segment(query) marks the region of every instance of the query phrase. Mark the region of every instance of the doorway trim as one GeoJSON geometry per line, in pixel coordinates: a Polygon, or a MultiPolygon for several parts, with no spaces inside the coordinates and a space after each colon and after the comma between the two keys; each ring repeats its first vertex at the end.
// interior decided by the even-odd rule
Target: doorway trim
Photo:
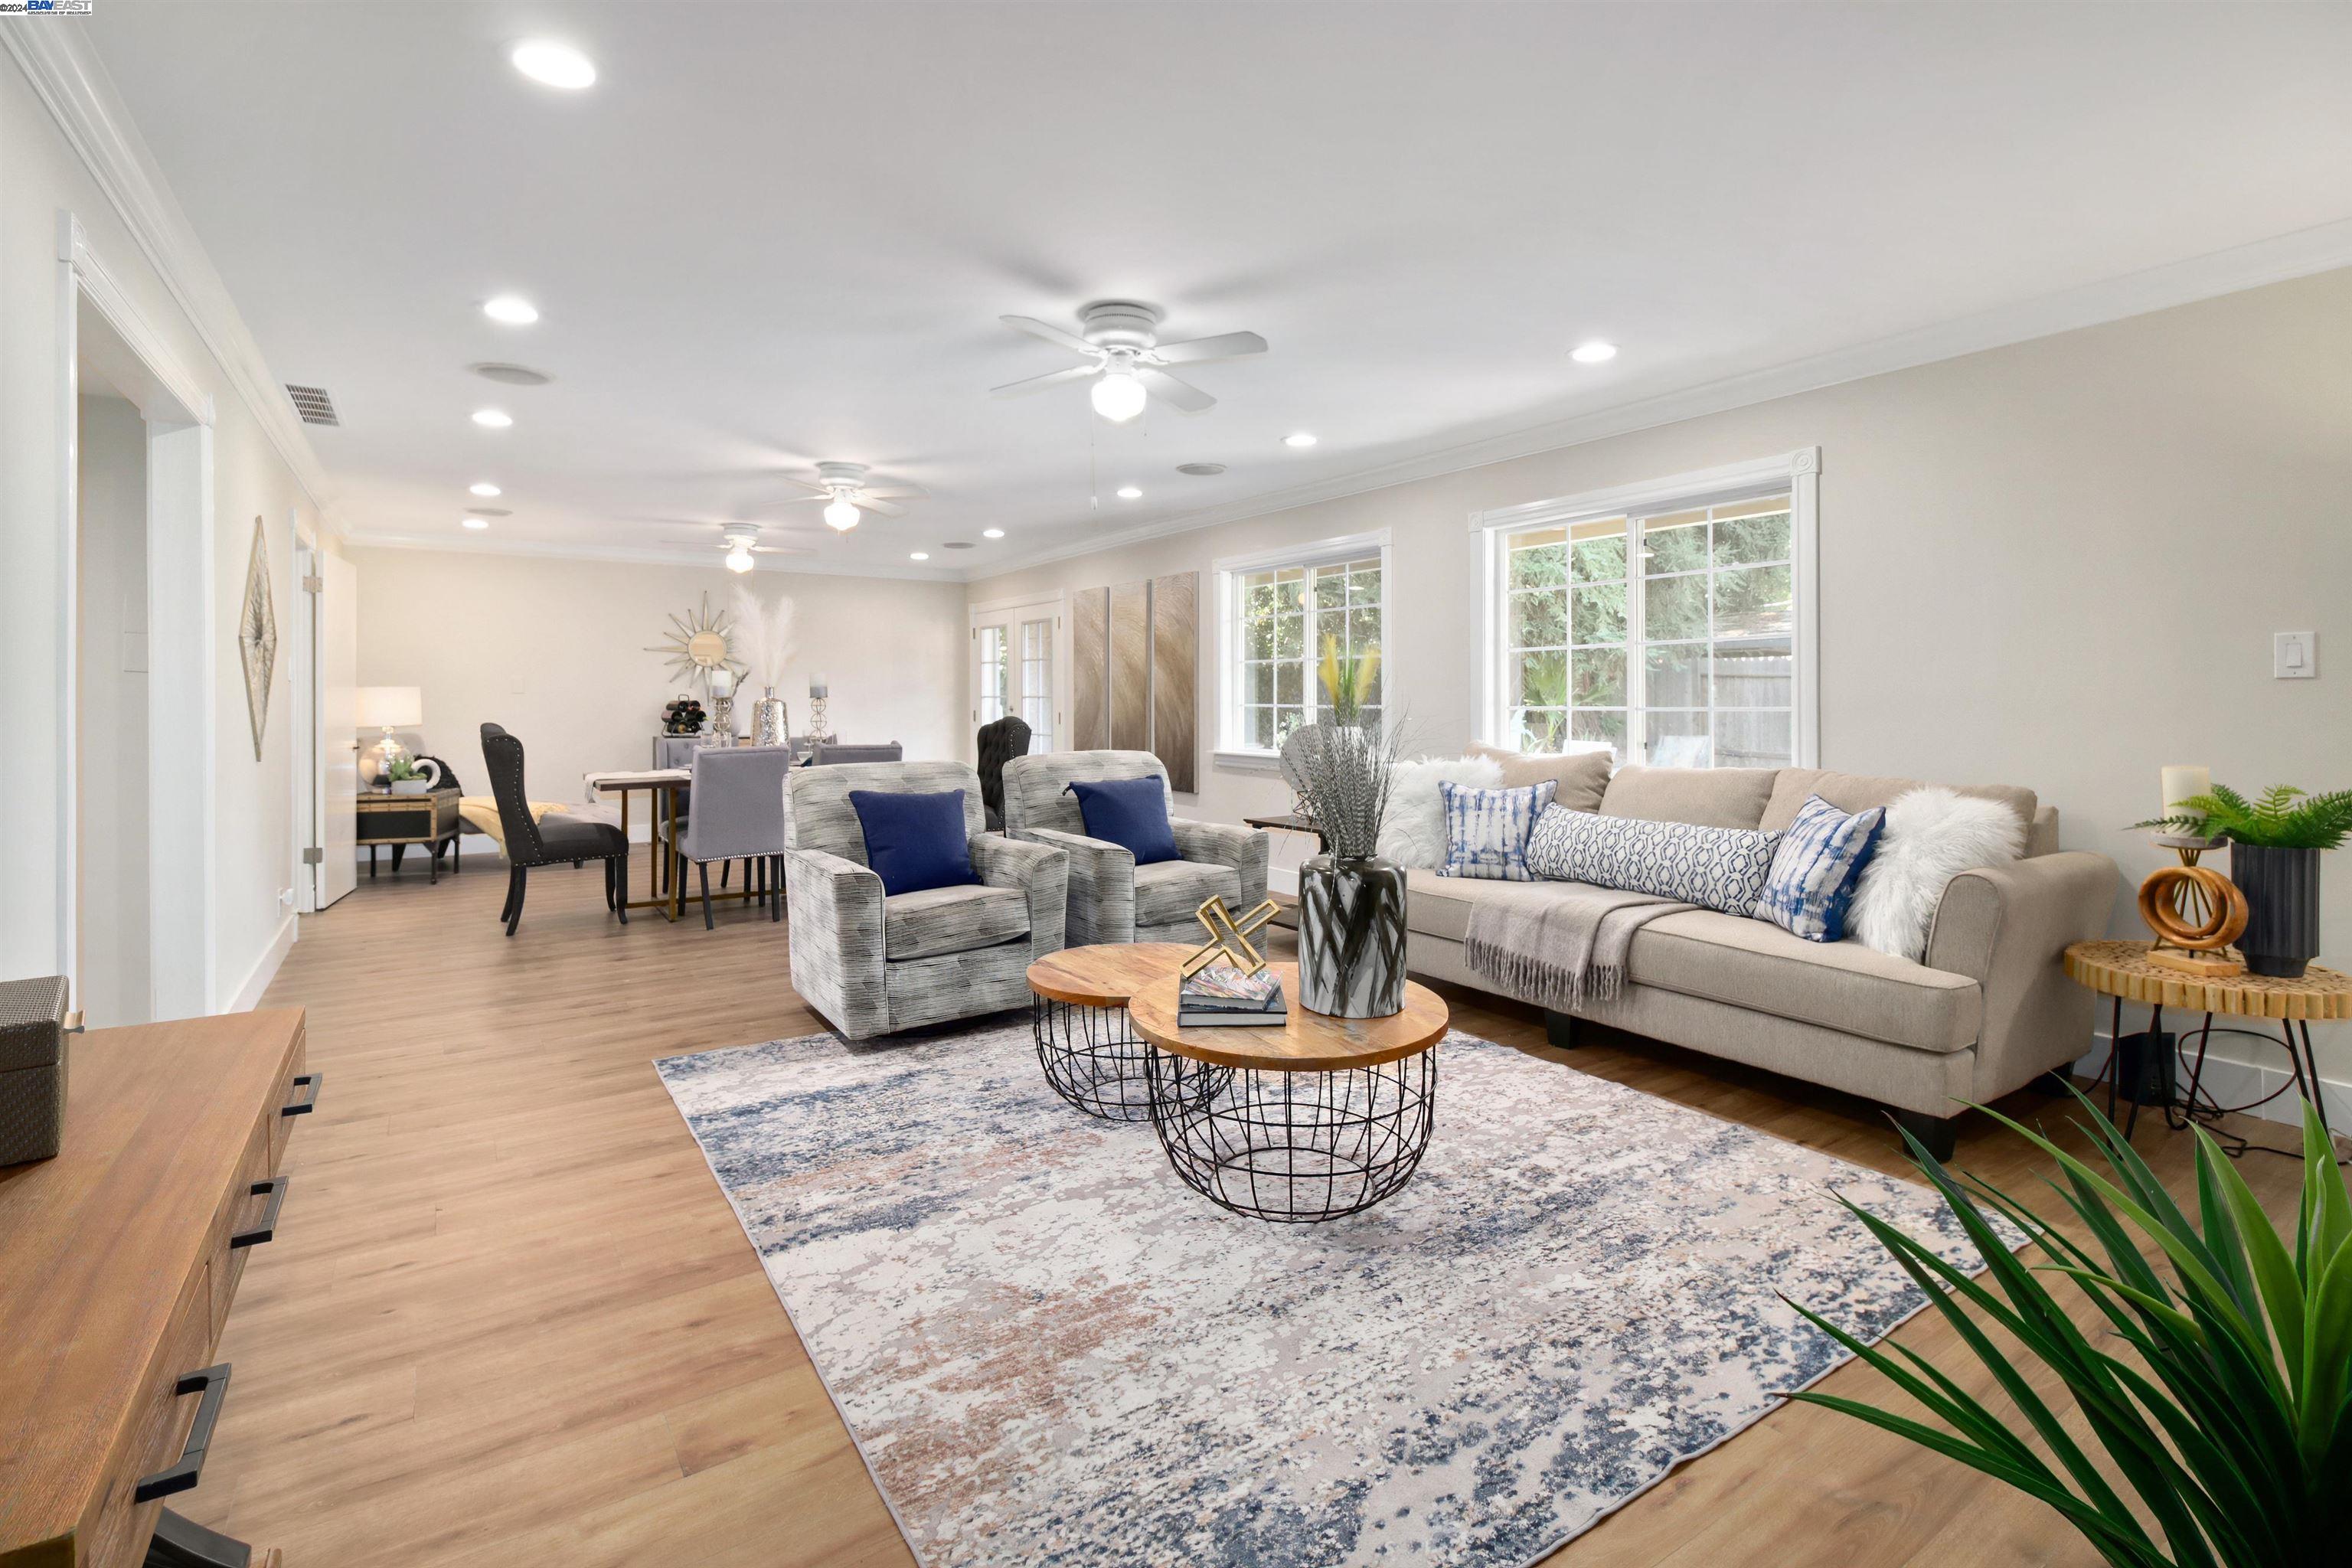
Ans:
{"type": "Polygon", "coordinates": [[[79,668],[79,310],[87,303],[131,354],[121,388],[146,421],[149,712],[150,898],[170,888],[173,919],[150,922],[151,1016],[162,1019],[209,1014],[218,1005],[213,891],[218,880],[215,815],[214,404],[212,396],[127,292],[71,211],[62,211],[58,226],[58,441],[57,745],[58,749],[57,970],[79,985],[79,761],[75,732],[79,668]]]}

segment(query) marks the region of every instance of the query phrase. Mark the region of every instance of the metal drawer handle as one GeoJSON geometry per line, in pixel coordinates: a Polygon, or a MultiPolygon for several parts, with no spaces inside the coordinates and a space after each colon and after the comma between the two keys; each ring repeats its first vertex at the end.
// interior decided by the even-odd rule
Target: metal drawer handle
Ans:
{"type": "Polygon", "coordinates": [[[299,1098],[281,1107],[281,1117],[289,1117],[315,1111],[323,1076],[320,1071],[297,1075],[290,1082],[298,1089],[307,1087],[309,1090],[307,1097],[299,1098]]]}
{"type": "Polygon", "coordinates": [[[147,1503],[195,1488],[200,1479],[208,1447],[229,1382],[231,1368],[229,1363],[220,1363],[181,1376],[173,1387],[176,1397],[200,1393],[203,1397],[178,1462],[136,1482],[133,1496],[134,1504],[147,1503]]]}
{"type": "Polygon", "coordinates": [[[248,1195],[258,1196],[268,1194],[268,1199],[258,1226],[249,1230],[232,1233],[227,1243],[231,1250],[268,1242],[273,1239],[275,1227],[290,1185],[290,1175],[281,1174],[267,1180],[251,1184],[248,1195]]]}

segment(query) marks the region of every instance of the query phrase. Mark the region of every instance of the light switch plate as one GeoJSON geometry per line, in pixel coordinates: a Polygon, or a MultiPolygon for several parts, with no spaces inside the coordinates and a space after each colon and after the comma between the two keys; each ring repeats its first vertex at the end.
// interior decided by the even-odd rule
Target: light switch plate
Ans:
{"type": "Polygon", "coordinates": [[[2274,632],[2273,642],[2273,679],[2315,679],[2316,669],[2315,634],[2310,631],[2274,632]]]}

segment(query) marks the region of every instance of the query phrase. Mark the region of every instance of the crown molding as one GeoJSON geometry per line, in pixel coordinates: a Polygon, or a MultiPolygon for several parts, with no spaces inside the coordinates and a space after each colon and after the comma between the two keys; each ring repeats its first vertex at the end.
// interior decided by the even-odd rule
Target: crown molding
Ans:
{"type": "Polygon", "coordinates": [[[1790,362],[1665,392],[1602,409],[1256,496],[1016,557],[967,575],[966,581],[983,581],[1048,563],[1604,439],[2352,266],[2352,220],[2344,220],[2121,276],[1790,362]]]}
{"type": "MultiPolygon", "coordinates": [[[[341,537],[344,547],[355,550],[381,549],[431,552],[460,557],[489,555],[710,569],[722,568],[715,552],[704,549],[664,549],[520,541],[462,541],[414,535],[347,533],[341,537]]],[[[891,580],[959,585],[969,580],[952,570],[884,565],[864,566],[824,561],[810,556],[786,555],[755,564],[754,573],[891,580]]]]}
{"type": "Polygon", "coordinates": [[[228,381],[286,464],[331,532],[341,527],[328,503],[331,489],[299,422],[101,64],[79,27],[34,24],[0,27],[0,39],[228,381]]]}

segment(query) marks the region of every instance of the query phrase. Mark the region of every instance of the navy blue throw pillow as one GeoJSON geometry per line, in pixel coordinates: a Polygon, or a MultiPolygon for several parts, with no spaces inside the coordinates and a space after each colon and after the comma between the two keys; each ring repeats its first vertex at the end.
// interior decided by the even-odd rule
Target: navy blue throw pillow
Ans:
{"type": "Polygon", "coordinates": [[[1157,775],[1135,779],[1071,783],[1066,789],[1077,796],[1087,837],[1120,845],[1131,852],[1138,866],[1181,858],[1173,838],[1163,783],[1157,775]]]}
{"type": "Polygon", "coordinates": [[[882,879],[886,897],[938,888],[978,884],[982,879],[971,865],[964,809],[964,790],[926,794],[851,790],[847,796],[861,823],[869,866],[882,879]]]}

